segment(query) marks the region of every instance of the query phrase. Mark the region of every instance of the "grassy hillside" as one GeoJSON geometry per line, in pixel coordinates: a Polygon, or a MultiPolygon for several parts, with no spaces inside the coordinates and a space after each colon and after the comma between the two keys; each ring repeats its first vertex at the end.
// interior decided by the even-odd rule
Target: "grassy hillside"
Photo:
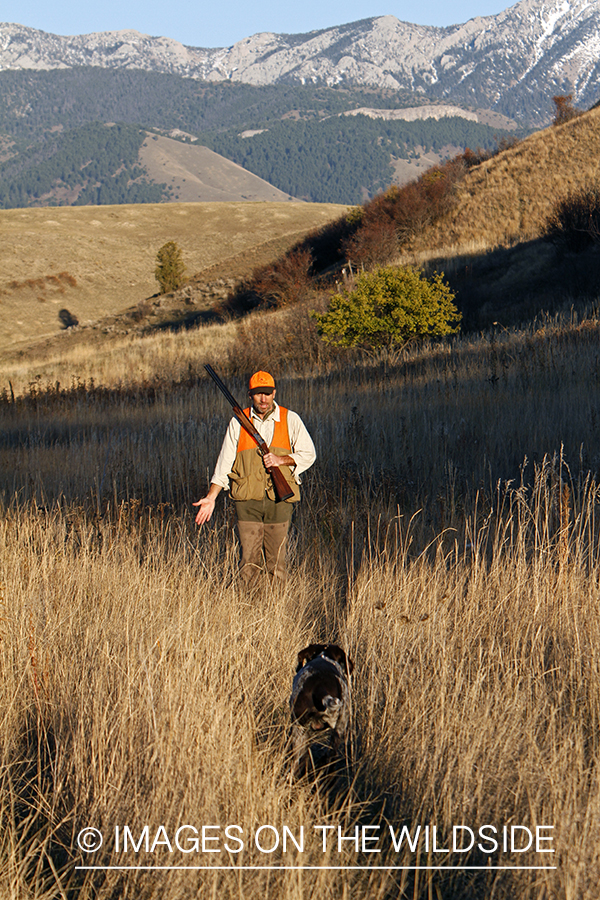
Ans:
{"type": "Polygon", "coordinates": [[[4,250],[0,262],[0,352],[23,347],[59,331],[58,311],[65,306],[84,324],[118,312],[158,292],[154,272],[157,249],[170,239],[181,247],[189,276],[209,269],[214,278],[214,266],[228,262],[226,271],[231,279],[248,274],[248,265],[258,265],[283,252],[307,232],[344,213],[345,207],[296,203],[243,203],[152,204],[94,207],[0,210],[0,236],[4,250]]]}
{"type": "Polygon", "coordinates": [[[464,328],[477,329],[499,322],[505,326],[523,322],[543,311],[554,312],[574,304],[590,305],[596,301],[600,264],[597,236],[584,215],[573,228],[588,233],[587,247],[583,236],[577,253],[555,235],[549,242],[546,229],[557,202],[597,185],[598,169],[596,148],[599,136],[600,110],[594,109],[561,126],[552,127],[498,149],[495,153],[469,150],[422,173],[416,181],[399,187],[395,186],[364,203],[361,208],[319,237],[302,241],[283,258],[244,283],[233,295],[228,308],[233,311],[290,303],[298,293],[297,277],[303,278],[303,291],[319,295],[322,303],[327,303],[327,280],[337,263],[339,279],[343,265],[346,269],[347,287],[352,288],[352,272],[384,265],[410,264],[424,267],[427,273],[444,272],[463,315],[464,328]],[[308,251],[310,266],[301,273],[298,266],[308,251]]]}
{"type": "Polygon", "coordinates": [[[550,127],[532,135],[488,160],[470,168],[454,187],[448,212],[439,216],[401,247],[395,261],[424,265],[428,271],[444,271],[454,290],[467,327],[476,328],[499,322],[506,326],[528,320],[543,311],[587,307],[597,305],[600,261],[597,242],[593,241],[576,253],[568,250],[565,242],[548,242],[543,237],[557,201],[597,185],[599,176],[597,147],[600,139],[600,110],[594,109],[563,125],[550,127]]]}
{"type": "Polygon", "coordinates": [[[474,168],[467,175],[458,190],[458,201],[448,217],[423,236],[422,245],[441,247],[459,246],[485,249],[538,237],[557,198],[597,181],[600,174],[598,147],[600,140],[600,109],[594,109],[563,125],[550,127],[526,137],[522,142],[474,168]]]}
{"type": "Polygon", "coordinates": [[[253,201],[282,202],[292,198],[245,169],[205,147],[194,143],[189,144],[160,135],[148,134],[140,148],[139,159],[150,180],[155,183],[165,182],[169,188],[170,199],[184,202],[231,201],[248,200],[253,201]]]}

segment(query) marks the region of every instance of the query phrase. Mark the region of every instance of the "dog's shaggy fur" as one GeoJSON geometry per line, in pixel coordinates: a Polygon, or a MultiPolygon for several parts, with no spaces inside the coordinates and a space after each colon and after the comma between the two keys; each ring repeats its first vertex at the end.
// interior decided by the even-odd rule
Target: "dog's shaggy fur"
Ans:
{"type": "Polygon", "coordinates": [[[291,737],[293,758],[292,767],[292,777],[298,778],[310,771],[315,772],[331,765],[342,750],[347,758],[350,732],[351,697],[349,677],[355,667],[344,651],[336,645],[313,644],[300,652],[290,700],[292,727],[291,737]]]}

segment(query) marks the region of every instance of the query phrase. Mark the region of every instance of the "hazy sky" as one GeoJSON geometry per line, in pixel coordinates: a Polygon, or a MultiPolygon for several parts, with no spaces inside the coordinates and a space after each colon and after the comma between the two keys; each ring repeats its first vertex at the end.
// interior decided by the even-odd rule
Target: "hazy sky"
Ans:
{"type": "Polygon", "coordinates": [[[60,35],[70,35],[112,30],[133,29],[156,36],[168,36],[189,45],[208,48],[228,46],[243,38],[262,31],[285,33],[300,33],[354,21],[372,16],[393,15],[402,20],[418,24],[435,25],[460,24],[475,16],[495,14],[514,4],[500,0],[455,0],[451,4],[440,0],[422,0],[418,3],[410,3],[406,0],[332,0],[323,3],[316,0],[282,0],[200,0],[103,0],[98,4],[81,0],[0,0],[0,21],[25,25],[60,35]]]}

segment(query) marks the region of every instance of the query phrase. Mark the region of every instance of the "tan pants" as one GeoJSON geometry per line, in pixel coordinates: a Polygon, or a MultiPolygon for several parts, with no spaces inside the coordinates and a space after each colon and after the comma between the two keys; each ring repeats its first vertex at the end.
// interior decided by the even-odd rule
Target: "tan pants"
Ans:
{"type": "Polygon", "coordinates": [[[282,503],[276,504],[265,497],[265,501],[236,501],[236,510],[238,517],[238,528],[242,550],[242,557],[239,576],[247,587],[253,586],[263,568],[263,556],[267,572],[272,584],[284,584],[286,577],[286,543],[293,508],[292,504],[282,503]]]}
{"type": "Polygon", "coordinates": [[[237,522],[242,549],[242,557],[240,571],[240,576],[248,588],[255,583],[263,567],[263,552],[268,575],[272,583],[285,583],[286,575],[286,543],[289,526],[289,522],[270,525],[252,522],[237,522]]]}

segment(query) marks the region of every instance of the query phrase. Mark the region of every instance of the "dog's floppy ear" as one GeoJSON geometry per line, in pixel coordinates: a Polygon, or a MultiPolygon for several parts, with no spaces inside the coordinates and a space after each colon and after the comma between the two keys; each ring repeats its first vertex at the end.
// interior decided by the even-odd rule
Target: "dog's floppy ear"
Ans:
{"type": "Polygon", "coordinates": [[[298,659],[297,672],[307,664],[306,663],[320,655],[326,648],[324,644],[312,644],[298,653],[298,659]]]}
{"type": "Polygon", "coordinates": [[[326,645],[322,650],[324,655],[338,663],[346,672],[348,675],[352,674],[354,668],[354,664],[347,655],[344,650],[337,645],[326,645]]]}

